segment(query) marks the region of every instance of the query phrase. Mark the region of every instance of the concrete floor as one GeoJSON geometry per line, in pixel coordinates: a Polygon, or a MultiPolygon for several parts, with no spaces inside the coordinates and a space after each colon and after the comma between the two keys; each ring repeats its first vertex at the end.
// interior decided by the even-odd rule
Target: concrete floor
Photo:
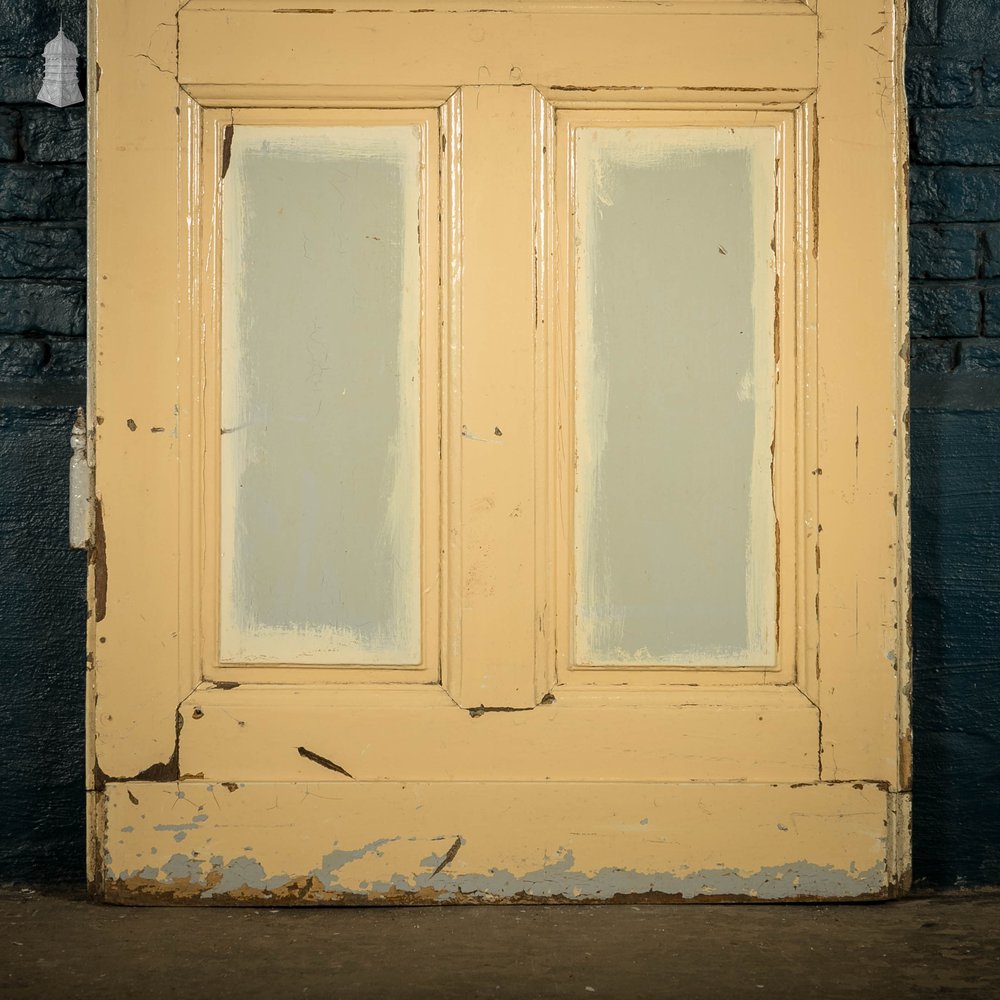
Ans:
{"type": "Polygon", "coordinates": [[[79,894],[0,889],[0,996],[3,1000],[203,998],[367,997],[376,998],[573,998],[868,997],[891,1000],[903,997],[952,996],[1000,999],[1000,894],[943,896],[869,905],[544,906],[336,909],[122,908],[89,904],[79,894]]]}

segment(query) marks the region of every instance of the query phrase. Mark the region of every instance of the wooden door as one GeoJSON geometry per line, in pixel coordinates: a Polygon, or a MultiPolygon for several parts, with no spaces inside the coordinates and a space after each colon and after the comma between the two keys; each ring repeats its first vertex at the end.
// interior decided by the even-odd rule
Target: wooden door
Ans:
{"type": "Polygon", "coordinates": [[[282,6],[271,0],[94,0],[91,19],[92,451],[96,469],[90,618],[91,881],[98,897],[123,902],[358,902],[860,898],[894,896],[908,884],[909,788],[903,166],[902,5],[867,0],[604,0],[566,4],[524,0],[495,11],[461,3],[282,6]]]}

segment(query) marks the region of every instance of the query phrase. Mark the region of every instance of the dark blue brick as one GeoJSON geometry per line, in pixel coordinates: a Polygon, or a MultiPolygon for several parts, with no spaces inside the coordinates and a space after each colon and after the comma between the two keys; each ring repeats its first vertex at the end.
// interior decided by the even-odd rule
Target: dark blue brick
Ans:
{"type": "Polygon", "coordinates": [[[49,337],[47,341],[47,356],[45,365],[40,376],[47,381],[57,380],[84,383],[86,379],[87,347],[86,337],[49,337]]]}
{"type": "Polygon", "coordinates": [[[996,40],[1000,37],[1000,7],[995,0],[939,0],[938,25],[938,34],[941,41],[953,43],[967,43],[977,46],[996,44],[996,40]]]}
{"type": "Polygon", "coordinates": [[[946,108],[971,107],[976,103],[976,91],[974,79],[975,60],[941,56],[936,53],[919,52],[908,57],[906,68],[907,94],[911,104],[916,107],[920,106],[946,108]]]}
{"type": "Polygon", "coordinates": [[[950,371],[954,368],[956,361],[956,343],[952,341],[937,341],[911,340],[910,353],[911,371],[915,373],[941,373],[950,371]]]}
{"type": "Polygon", "coordinates": [[[990,165],[1000,164],[1000,116],[993,114],[971,114],[948,112],[924,112],[915,117],[913,123],[913,154],[915,161],[927,164],[990,165]]]}
{"type": "Polygon", "coordinates": [[[958,372],[991,372],[1000,374],[1000,341],[988,341],[979,340],[969,343],[960,343],[958,372]]]}
{"type": "Polygon", "coordinates": [[[0,705],[0,759],[3,763],[0,791],[0,882],[67,879],[82,885],[85,836],[83,783],[85,642],[86,601],[85,596],[86,554],[67,548],[66,446],[76,407],[5,407],[0,410],[0,578],[4,582],[0,628],[5,694],[0,705]]]}
{"type": "Polygon", "coordinates": [[[83,282],[41,282],[0,280],[0,333],[18,334],[36,332],[80,336],[86,333],[85,288],[83,282]]]}
{"type": "Polygon", "coordinates": [[[87,146],[86,115],[83,104],[63,109],[51,108],[40,105],[22,112],[21,144],[28,160],[37,163],[62,162],[84,162],[86,155],[87,146]]]}
{"type": "Polygon", "coordinates": [[[938,0],[909,0],[908,42],[912,45],[931,45],[936,40],[938,29],[938,0]]]}
{"type": "Polygon", "coordinates": [[[82,166],[39,166],[23,163],[0,165],[0,220],[83,220],[86,216],[86,172],[82,166]]]}
{"type": "Polygon", "coordinates": [[[983,97],[986,104],[992,107],[1000,107],[1000,56],[991,53],[985,59],[983,65],[982,85],[983,89],[983,97]]]}
{"type": "Polygon", "coordinates": [[[2,30],[0,37],[0,55],[10,55],[21,56],[34,55],[40,58],[45,44],[55,35],[62,23],[65,34],[78,45],[82,56],[86,41],[86,10],[84,5],[72,0],[0,0],[0,23],[2,30]]]}
{"type": "MultiPolygon", "coordinates": [[[[943,399],[935,399],[932,391],[915,391],[911,397],[913,636],[914,660],[913,669],[915,752],[913,847],[915,876],[936,884],[987,884],[1000,882],[1000,797],[991,794],[996,788],[997,750],[1000,721],[1000,616],[997,612],[1000,577],[1000,409],[997,405],[999,377],[970,367],[982,377],[963,380],[980,383],[978,401],[958,407],[943,401],[955,376],[947,375],[936,380],[943,399]],[[971,823],[957,817],[975,817],[971,823]]],[[[959,345],[970,358],[978,357],[982,342],[959,345]]]]}
{"type": "Polygon", "coordinates": [[[987,288],[984,297],[984,332],[987,337],[1000,337],[1000,287],[987,288]]]}
{"type": "Polygon", "coordinates": [[[979,239],[975,228],[967,224],[957,225],[929,226],[925,225],[913,226],[910,231],[910,275],[917,279],[972,279],[977,276],[979,239]]]}
{"type": "Polygon", "coordinates": [[[919,106],[927,103],[925,96],[927,81],[931,59],[927,55],[915,53],[907,56],[904,76],[906,97],[910,107],[919,106]]]}
{"type": "Polygon", "coordinates": [[[0,56],[0,104],[13,104],[34,102],[41,85],[43,73],[42,59],[0,56]]]}
{"type": "Polygon", "coordinates": [[[15,111],[7,109],[0,109],[0,161],[12,161],[19,157],[19,143],[18,139],[20,120],[19,114],[15,111]]]}
{"type": "Polygon", "coordinates": [[[989,226],[984,228],[981,237],[982,271],[983,276],[989,278],[1000,277],[1000,226],[989,226]]]}
{"type": "Polygon", "coordinates": [[[915,166],[910,173],[911,222],[986,221],[1000,220],[1000,168],[974,167],[929,167],[915,166]]]}
{"type": "Polygon", "coordinates": [[[975,286],[945,283],[937,284],[925,284],[917,282],[911,286],[911,332],[913,336],[941,338],[954,337],[975,337],[979,333],[981,302],[979,289],[975,286]]]}
{"type": "Polygon", "coordinates": [[[82,224],[53,225],[20,224],[6,226],[0,225],[0,278],[59,278],[84,279],[86,267],[86,233],[82,224]]]}
{"type": "Polygon", "coordinates": [[[39,340],[13,336],[0,336],[0,382],[14,382],[37,377],[45,363],[47,352],[46,344],[39,340]]]}

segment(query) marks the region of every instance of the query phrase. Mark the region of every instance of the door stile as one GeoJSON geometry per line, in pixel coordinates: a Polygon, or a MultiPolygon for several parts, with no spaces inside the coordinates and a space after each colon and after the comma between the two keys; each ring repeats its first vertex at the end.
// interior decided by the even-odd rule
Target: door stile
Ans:
{"type": "Polygon", "coordinates": [[[795,416],[796,518],[797,539],[795,557],[797,617],[795,643],[795,684],[812,703],[818,706],[819,690],[818,592],[820,568],[818,506],[819,477],[817,473],[818,426],[817,405],[817,291],[816,270],[818,203],[816,184],[818,132],[816,95],[814,91],[801,102],[794,115],[796,195],[792,225],[796,264],[793,282],[786,283],[786,288],[794,285],[796,335],[794,345],[795,416]]]}
{"type": "Polygon", "coordinates": [[[100,64],[105,87],[93,76],[90,107],[91,174],[89,230],[94,263],[89,272],[90,419],[95,461],[95,534],[90,548],[88,645],[90,662],[88,707],[94,755],[87,774],[87,787],[98,791],[109,781],[142,774],[176,775],[178,702],[190,689],[177,669],[181,653],[177,589],[180,562],[177,315],[186,296],[178,272],[179,123],[175,0],[151,0],[136,16],[126,0],[112,0],[98,10],[91,3],[92,64],[100,64]],[[154,570],[139,539],[159,540],[154,570]],[[141,205],[141,224],[123,226],[122,220],[135,219],[141,205]],[[130,80],[128,88],[107,81],[130,80]]]}
{"type": "Polygon", "coordinates": [[[906,139],[902,83],[901,10],[856,0],[821,0],[818,9],[825,50],[819,65],[819,196],[821,203],[850,205],[849,213],[824,212],[818,237],[819,355],[818,359],[820,534],[821,569],[819,593],[823,775],[832,780],[877,779],[896,782],[909,744],[897,732],[909,680],[905,609],[910,601],[905,565],[906,509],[906,321],[900,305],[906,263],[905,220],[898,193],[906,139]],[[849,352],[840,346],[848,337],[854,346],[849,352]]]}
{"type": "Polygon", "coordinates": [[[209,566],[209,551],[205,545],[207,511],[205,503],[206,451],[204,414],[211,376],[206,367],[205,346],[210,324],[216,319],[215,292],[220,279],[217,266],[207,271],[208,262],[214,261],[214,240],[217,229],[218,184],[214,176],[205,172],[204,130],[205,110],[197,101],[181,90],[179,106],[180,191],[181,207],[178,271],[190,290],[187,311],[182,311],[178,331],[179,354],[178,415],[180,434],[180,516],[179,631],[182,638],[179,675],[188,697],[204,679],[201,627],[203,615],[203,585],[209,566]],[[210,194],[205,190],[206,183],[216,190],[210,194]]]}
{"type": "Polygon", "coordinates": [[[544,407],[536,404],[539,326],[543,314],[538,302],[537,261],[544,258],[544,221],[537,195],[545,174],[543,146],[536,139],[536,126],[544,124],[544,102],[538,91],[526,86],[464,87],[449,101],[447,143],[453,196],[449,269],[452,300],[447,352],[449,358],[448,477],[449,598],[450,642],[444,676],[449,695],[463,708],[532,708],[535,704],[539,660],[546,650],[537,615],[544,603],[536,592],[545,572],[537,534],[545,513],[538,494],[538,462],[545,459],[539,436],[544,430],[544,407]]]}
{"type": "Polygon", "coordinates": [[[533,183],[533,210],[536,222],[534,257],[535,380],[534,384],[536,445],[535,484],[537,511],[535,522],[535,591],[536,597],[534,702],[538,704],[554,696],[557,656],[555,618],[558,605],[558,579],[559,525],[557,521],[558,474],[559,464],[557,427],[558,369],[561,340],[558,318],[559,271],[556,262],[557,218],[555,150],[555,106],[549,98],[540,94],[532,101],[533,183]]]}

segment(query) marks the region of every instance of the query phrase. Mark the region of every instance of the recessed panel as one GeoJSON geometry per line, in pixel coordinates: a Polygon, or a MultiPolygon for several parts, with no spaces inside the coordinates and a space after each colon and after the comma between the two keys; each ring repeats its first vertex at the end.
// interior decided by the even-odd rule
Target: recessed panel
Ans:
{"type": "Polygon", "coordinates": [[[233,132],[223,187],[220,652],[223,661],[402,665],[420,662],[420,253],[421,129],[415,125],[317,127],[237,126],[233,132]]]}
{"type": "Polygon", "coordinates": [[[572,129],[575,225],[574,354],[575,358],[574,655],[576,665],[771,666],[776,658],[776,522],[772,483],[775,395],[775,297],[776,131],[772,128],[614,127],[602,125],[572,129]]]}

